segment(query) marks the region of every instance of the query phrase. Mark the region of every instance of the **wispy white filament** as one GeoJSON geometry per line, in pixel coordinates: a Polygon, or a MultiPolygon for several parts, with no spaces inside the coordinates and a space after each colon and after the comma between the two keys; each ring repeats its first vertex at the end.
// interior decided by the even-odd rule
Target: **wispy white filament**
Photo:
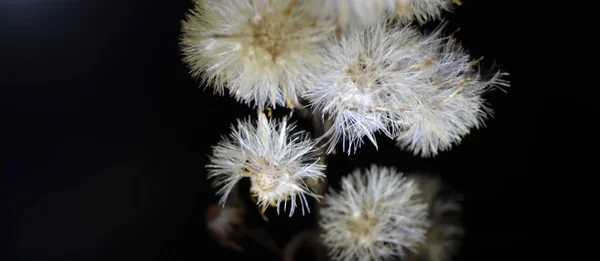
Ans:
{"type": "Polygon", "coordinates": [[[367,27],[375,25],[383,20],[390,19],[403,23],[408,23],[416,20],[420,23],[424,23],[428,21],[439,19],[444,11],[452,11],[454,7],[453,3],[459,3],[459,1],[454,0],[311,0],[321,4],[321,12],[326,14],[329,17],[335,19],[341,28],[352,27],[367,27]]]}
{"type": "Polygon", "coordinates": [[[341,192],[330,191],[325,197],[321,211],[320,225],[324,244],[328,247],[330,257],[335,260],[381,260],[391,257],[404,257],[407,250],[415,250],[418,245],[424,241],[427,224],[427,204],[422,202],[418,196],[420,192],[415,182],[399,173],[394,168],[373,166],[362,171],[357,169],[350,175],[341,179],[341,192]]]}
{"type": "Polygon", "coordinates": [[[260,112],[257,124],[249,120],[238,121],[237,127],[233,128],[229,137],[224,137],[214,149],[207,167],[209,171],[209,178],[214,178],[214,186],[220,188],[217,193],[221,196],[220,204],[225,204],[229,194],[237,182],[244,177],[249,177],[251,181],[251,194],[257,199],[257,203],[263,210],[270,206],[277,206],[278,213],[282,201],[284,212],[287,208],[287,200],[291,201],[289,208],[291,217],[299,202],[303,215],[308,206],[305,195],[316,197],[309,189],[302,179],[320,179],[324,177],[323,171],[325,166],[318,163],[318,151],[314,143],[305,132],[294,132],[294,124],[288,125],[285,119],[281,121],[267,119],[265,115],[260,112]]]}

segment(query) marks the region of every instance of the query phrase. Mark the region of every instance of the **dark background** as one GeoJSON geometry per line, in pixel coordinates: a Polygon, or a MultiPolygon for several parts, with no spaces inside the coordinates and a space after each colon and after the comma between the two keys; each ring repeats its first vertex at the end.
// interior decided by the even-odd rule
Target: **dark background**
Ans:
{"type": "MultiPolygon", "coordinates": [[[[111,1],[74,0],[70,1],[3,0],[0,4],[0,113],[2,119],[3,152],[0,169],[0,190],[2,226],[0,232],[6,250],[0,252],[0,260],[190,260],[241,257],[271,259],[271,255],[249,242],[245,253],[237,254],[222,249],[209,238],[204,227],[204,208],[215,199],[204,169],[210,149],[229,128],[236,118],[247,116],[255,112],[227,97],[218,97],[199,88],[180,61],[178,41],[181,20],[191,4],[184,0],[162,1],[145,0],[111,1]]],[[[467,232],[458,260],[512,260],[521,258],[531,239],[529,230],[532,194],[528,193],[532,178],[528,164],[532,156],[530,145],[534,135],[533,113],[526,104],[532,94],[525,78],[527,67],[516,58],[528,51],[516,40],[520,31],[518,8],[506,1],[463,0],[464,5],[446,16],[448,33],[456,31],[455,36],[476,57],[484,56],[483,68],[495,67],[509,72],[512,85],[507,94],[496,90],[487,96],[496,116],[487,122],[487,128],[474,131],[452,150],[432,159],[421,159],[381,141],[379,152],[368,145],[352,157],[341,155],[332,157],[328,170],[333,183],[354,168],[366,166],[372,162],[395,166],[402,171],[429,171],[441,175],[448,184],[466,196],[464,222],[467,232]]],[[[307,223],[303,218],[282,216],[264,225],[283,246],[291,233],[307,223]]]]}

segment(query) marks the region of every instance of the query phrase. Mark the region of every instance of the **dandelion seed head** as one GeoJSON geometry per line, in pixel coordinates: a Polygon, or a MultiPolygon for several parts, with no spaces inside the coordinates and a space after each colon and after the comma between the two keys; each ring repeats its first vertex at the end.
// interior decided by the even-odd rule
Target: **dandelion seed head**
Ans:
{"type": "Polygon", "coordinates": [[[463,137],[469,134],[471,130],[484,126],[485,121],[492,115],[492,111],[487,105],[482,95],[489,91],[494,87],[508,87],[509,83],[501,78],[508,74],[502,72],[498,72],[488,79],[483,79],[473,64],[473,60],[466,51],[456,44],[455,40],[438,37],[439,32],[431,36],[439,39],[436,44],[427,46],[434,60],[439,61],[431,65],[433,72],[430,78],[426,79],[424,83],[429,86],[419,90],[420,104],[416,105],[407,116],[411,123],[402,132],[398,132],[396,139],[399,146],[410,151],[422,157],[431,157],[448,150],[461,142],[463,137]]]}
{"type": "Polygon", "coordinates": [[[278,212],[282,201],[285,212],[289,201],[290,217],[299,204],[304,214],[305,208],[308,212],[308,203],[305,195],[317,197],[304,183],[303,179],[323,179],[324,165],[318,163],[318,151],[315,143],[305,132],[295,131],[295,124],[287,124],[286,119],[282,121],[267,119],[265,115],[261,113],[258,118],[257,126],[251,120],[238,121],[237,127],[232,128],[232,133],[215,146],[208,165],[209,178],[214,178],[213,185],[220,188],[216,193],[221,196],[220,203],[224,205],[230,192],[237,182],[244,177],[249,177],[251,182],[251,194],[257,199],[257,203],[263,210],[270,206],[277,206],[278,212]]]}
{"type": "Polygon", "coordinates": [[[221,94],[226,90],[239,101],[258,107],[297,104],[297,95],[302,91],[301,76],[310,73],[310,69],[318,65],[314,63],[321,41],[332,31],[332,27],[320,24],[308,10],[303,1],[287,0],[198,0],[195,8],[186,18],[183,23],[181,43],[184,61],[188,66],[192,75],[200,79],[221,94]]]}
{"type": "Polygon", "coordinates": [[[334,123],[326,134],[329,139],[328,153],[334,150],[338,142],[342,141],[343,151],[353,153],[363,144],[365,137],[377,147],[375,135],[382,132],[387,137],[397,139],[399,146],[423,157],[434,156],[458,143],[471,129],[480,127],[491,111],[486,105],[482,95],[493,85],[509,86],[507,82],[500,79],[505,73],[498,73],[490,79],[482,79],[474,66],[472,58],[451,38],[442,36],[441,29],[427,35],[421,35],[412,27],[397,28],[393,25],[380,23],[376,26],[363,29],[351,28],[339,38],[333,38],[327,42],[322,56],[323,70],[305,78],[309,87],[303,95],[310,104],[320,111],[334,123]]]}
{"type": "Polygon", "coordinates": [[[328,152],[332,151],[337,143],[342,139],[344,151],[353,152],[363,144],[363,137],[367,138],[376,146],[375,133],[381,132],[390,137],[410,124],[406,115],[412,109],[420,105],[421,90],[429,88],[429,80],[435,72],[427,45],[433,44],[434,38],[423,39],[413,28],[407,27],[396,29],[381,23],[376,26],[365,29],[350,28],[340,39],[333,39],[327,43],[326,48],[322,55],[323,63],[327,65],[324,70],[316,73],[314,78],[308,77],[308,88],[305,96],[308,101],[334,121],[328,134],[332,138],[328,152]]]}
{"type": "Polygon", "coordinates": [[[427,204],[420,201],[418,197],[420,192],[416,184],[391,167],[380,167],[376,165],[372,165],[363,171],[357,169],[350,175],[341,179],[341,192],[330,191],[325,197],[321,211],[321,217],[319,224],[322,230],[322,238],[324,243],[328,248],[330,257],[336,260],[379,260],[395,256],[400,257],[405,256],[407,250],[413,250],[424,241],[426,229],[428,225],[427,216],[427,204]]]}

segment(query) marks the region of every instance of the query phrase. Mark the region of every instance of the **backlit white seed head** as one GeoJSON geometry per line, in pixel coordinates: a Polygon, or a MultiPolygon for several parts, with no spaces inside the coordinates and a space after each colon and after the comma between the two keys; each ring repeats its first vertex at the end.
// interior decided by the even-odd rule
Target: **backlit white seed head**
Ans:
{"type": "Polygon", "coordinates": [[[237,182],[244,177],[249,177],[251,182],[251,193],[263,211],[269,206],[276,206],[278,213],[281,202],[285,211],[290,200],[290,216],[292,216],[299,202],[303,215],[308,206],[306,195],[317,197],[306,185],[302,179],[323,179],[325,166],[318,163],[318,150],[314,141],[309,138],[308,134],[300,131],[294,132],[295,124],[288,125],[286,119],[279,121],[268,119],[260,112],[257,125],[250,120],[238,121],[237,127],[233,128],[229,137],[224,137],[214,149],[207,167],[209,171],[209,178],[214,178],[214,187],[220,187],[217,193],[221,198],[220,203],[224,205],[230,192],[237,182]]]}
{"type": "Polygon", "coordinates": [[[340,28],[345,29],[348,27],[367,27],[375,25],[383,20],[392,19],[402,23],[408,23],[416,20],[420,23],[424,23],[432,20],[440,19],[443,11],[452,11],[454,6],[453,3],[461,3],[457,0],[311,0],[321,4],[322,10],[326,17],[333,18],[337,23],[340,28]]]}
{"type": "Polygon", "coordinates": [[[341,192],[330,191],[325,197],[319,222],[322,232],[323,243],[328,247],[330,257],[335,260],[380,260],[392,257],[402,257],[406,256],[406,250],[415,251],[416,247],[424,241],[427,225],[427,204],[421,201],[418,196],[420,192],[415,182],[399,173],[393,167],[380,167],[373,165],[363,171],[356,170],[350,175],[341,179],[341,192]]]}
{"type": "Polygon", "coordinates": [[[422,70],[429,67],[430,59],[418,50],[420,44],[418,35],[412,28],[390,29],[382,24],[366,29],[351,28],[338,39],[334,38],[327,42],[326,49],[322,55],[322,61],[326,66],[324,70],[309,78],[309,88],[304,97],[334,122],[327,135],[331,135],[328,153],[333,150],[338,141],[343,140],[343,151],[353,152],[363,144],[363,137],[367,137],[376,146],[375,133],[380,131],[391,137],[409,106],[418,103],[419,97],[412,89],[415,84],[422,84],[424,78],[431,76],[431,70],[422,70]]]}
{"type": "Polygon", "coordinates": [[[225,89],[239,101],[258,107],[274,106],[277,104],[292,107],[298,103],[297,96],[303,89],[300,78],[309,73],[316,66],[315,61],[320,46],[319,42],[327,36],[334,28],[320,23],[307,8],[305,1],[291,0],[197,0],[195,8],[183,22],[181,46],[185,62],[188,66],[192,75],[199,78],[221,95],[225,89]]]}
{"type": "Polygon", "coordinates": [[[330,140],[328,154],[334,149],[338,141],[343,140],[343,150],[350,154],[363,144],[363,137],[368,138],[376,147],[375,133],[380,132],[391,138],[398,138],[399,145],[425,157],[434,155],[460,141],[461,137],[467,134],[469,129],[480,125],[486,114],[487,109],[483,105],[484,100],[480,96],[490,84],[507,85],[499,79],[500,73],[489,80],[482,80],[475,68],[470,57],[452,41],[440,36],[440,30],[427,36],[423,36],[410,27],[395,28],[394,26],[381,23],[376,26],[364,29],[351,28],[338,39],[334,38],[327,42],[325,50],[322,55],[322,63],[326,65],[324,69],[313,76],[307,77],[309,87],[304,95],[311,105],[322,111],[334,123],[327,134],[330,140]]]}
{"type": "MultiPolygon", "coordinates": [[[[448,150],[454,145],[459,144],[464,136],[470,133],[470,129],[484,127],[484,121],[491,115],[492,111],[485,103],[482,95],[493,87],[509,87],[508,81],[501,79],[506,73],[498,72],[489,79],[483,79],[474,65],[474,61],[469,56],[454,40],[450,39],[444,41],[437,45],[430,46],[432,59],[436,61],[431,67],[434,71],[426,85],[430,86],[428,91],[419,90],[420,94],[420,104],[413,107],[407,115],[410,123],[396,138],[399,146],[423,157],[436,156],[439,152],[448,150]]],[[[401,121],[401,125],[407,121],[401,121]]]]}
{"type": "Polygon", "coordinates": [[[421,189],[423,200],[427,202],[429,206],[429,215],[430,225],[427,232],[425,242],[419,246],[416,255],[420,256],[419,260],[428,261],[447,261],[458,252],[464,234],[464,230],[458,218],[463,210],[461,205],[462,197],[458,194],[451,194],[447,195],[439,194],[442,184],[439,178],[427,176],[421,176],[416,178],[417,183],[421,189]]]}

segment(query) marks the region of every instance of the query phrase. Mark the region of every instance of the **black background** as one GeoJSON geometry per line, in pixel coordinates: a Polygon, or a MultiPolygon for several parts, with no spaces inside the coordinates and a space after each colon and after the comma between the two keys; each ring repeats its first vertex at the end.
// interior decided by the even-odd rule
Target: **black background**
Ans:
{"type": "MultiPolygon", "coordinates": [[[[178,48],[180,23],[191,3],[181,0],[75,1],[5,0],[0,3],[0,98],[4,154],[1,172],[2,225],[0,235],[4,241],[3,260],[97,260],[188,260],[242,257],[270,259],[272,255],[247,242],[247,251],[239,254],[223,250],[209,238],[204,228],[204,208],[215,199],[204,169],[210,149],[229,128],[236,118],[249,116],[255,111],[227,97],[218,97],[198,87],[181,61],[178,48]]],[[[328,169],[333,183],[354,168],[366,166],[372,162],[395,166],[402,171],[429,171],[441,175],[447,183],[466,196],[464,221],[467,232],[458,260],[513,260],[523,258],[522,247],[531,240],[528,228],[532,195],[527,193],[532,179],[528,163],[532,155],[529,148],[534,135],[531,111],[526,104],[533,93],[526,84],[526,66],[516,58],[528,51],[516,43],[520,28],[516,6],[503,1],[466,0],[456,12],[446,15],[447,27],[474,57],[484,56],[483,69],[493,65],[509,73],[512,84],[507,93],[496,91],[487,96],[496,116],[487,122],[487,127],[473,132],[451,151],[432,159],[421,159],[380,140],[379,152],[368,144],[355,156],[333,155],[328,169]]],[[[265,225],[282,246],[292,233],[307,223],[300,217],[282,216],[265,225]]]]}

